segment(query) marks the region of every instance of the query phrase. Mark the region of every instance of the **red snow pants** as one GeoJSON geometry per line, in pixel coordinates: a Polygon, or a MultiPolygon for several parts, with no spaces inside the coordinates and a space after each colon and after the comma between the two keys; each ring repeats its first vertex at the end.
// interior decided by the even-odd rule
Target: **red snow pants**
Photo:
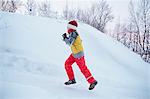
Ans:
{"type": "Polygon", "coordinates": [[[67,60],[66,59],[65,65],[65,69],[67,73],[69,80],[73,80],[74,78],[74,73],[72,67],[72,65],[75,61],[76,63],[85,77],[89,84],[90,82],[90,84],[96,81],[95,80],[94,78],[87,67],[85,63],[85,61],[84,56],[80,58],[74,58],[72,54],[71,54],[67,60]]]}

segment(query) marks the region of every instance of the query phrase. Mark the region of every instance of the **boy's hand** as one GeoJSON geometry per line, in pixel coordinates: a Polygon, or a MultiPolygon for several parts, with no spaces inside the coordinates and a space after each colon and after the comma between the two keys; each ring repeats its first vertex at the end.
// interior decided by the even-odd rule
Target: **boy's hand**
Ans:
{"type": "Polygon", "coordinates": [[[64,41],[65,38],[67,38],[67,34],[65,32],[62,36],[64,41]]]}

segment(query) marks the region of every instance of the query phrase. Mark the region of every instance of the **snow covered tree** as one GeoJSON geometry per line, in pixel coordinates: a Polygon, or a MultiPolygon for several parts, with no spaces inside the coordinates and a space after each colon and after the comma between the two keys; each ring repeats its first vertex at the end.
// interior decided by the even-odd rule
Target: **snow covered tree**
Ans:
{"type": "Polygon", "coordinates": [[[18,7],[22,5],[22,2],[19,0],[0,0],[0,10],[10,12],[15,13],[18,8],[18,7]]]}
{"type": "Polygon", "coordinates": [[[46,0],[42,1],[39,5],[38,12],[39,16],[47,17],[51,17],[51,11],[52,13],[51,8],[51,4],[49,0],[46,0]]]}
{"type": "Polygon", "coordinates": [[[103,32],[105,32],[105,28],[107,23],[111,21],[113,18],[112,11],[111,13],[111,8],[107,2],[106,0],[99,0],[99,1],[94,3],[90,8],[85,10],[81,10],[80,8],[74,10],[70,9],[69,8],[67,4],[66,5],[66,10],[65,8],[63,16],[66,18],[64,19],[69,19],[73,18],[71,19],[75,18],[90,25],[103,32]]]}
{"type": "Polygon", "coordinates": [[[141,12],[140,15],[140,20],[142,24],[141,25],[141,30],[143,34],[143,43],[142,41],[143,45],[143,50],[146,51],[148,50],[148,45],[150,44],[149,40],[150,32],[150,25],[149,27],[150,21],[150,1],[148,0],[141,0],[140,3],[139,7],[140,7],[139,11],[141,12]]]}
{"type": "Polygon", "coordinates": [[[0,0],[0,10],[3,11],[8,11],[8,6],[9,2],[5,0],[0,0]]]}
{"type": "Polygon", "coordinates": [[[129,6],[129,10],[130,14],[129,17],[129,21],[125,23],[127,24],[125,25],[121,24],[119,25],[124,27],[122,28],[121,28],[117,26],[119,30],[119,32],[115,33],[118,35],[117,38],[118,41],[122,42],[122,40],[120,39],[124,39],[124,43],[123,44],[127,46],[135,52],[141,55],[142,57],[145,61],[149,61],[150,63],[149,59],[150,60],[149,58],[150,54],[150,1],[148,0],[137,0],[139,1],[133,4],[132,0],[131,0],[129,6]],[[126,35],[127,36],[123,36],[123,38],[121,38],[122,34],[122,33],[126,35]]]}
{"type": "MultiPolygon", "coordinates": [[[[63,17],[67,20],[68,19],[69,9],[68,4],[68,0],[66,0],[65,10],[64,8],[63,13],[63,17]]],[[[71,12],[70,11],[70,13],[71,13],[71,12]]]]}
{"type": "Polygon", "coordinates": [[[15,13],[18,7],[22,5],[22,2],[19,0],[0,0],[0,9],[1,11],[5,11],[15,13]]]}
{"type": "Polygon", "coordinates": [[[36,15],[37,6],[35,0],[27,0],[26,4],[25,5],[27,11],[25,12],[29,15],[36,15]]]}
{"type": "Polygon", "coordinates": [[[91,25],[95,27],[99,30],[103,32],[105,31],[105,27],[107,23],[113,19],[113,15],[111,13],[111,9],[109,5],[106,0],[101,0],[97,3],[93,4],[90,11],[91,13],[90,12],[91,17],[90,21],[91,25]]]}
{"type": "MultiPolygon", "coordinates": [[[[134,44],[136,40],[138,42],[136,44],[141,46],[142,48],[141,42],[140,29],[139,15],[139,11],[138,13],[137,10],[136,10],[134,5],[133,4],[131,0],[129,6],[130,17],[129,22],[130,20],[130,25],[133,25],[131,26],[132,28],[131,32],[135,34],[133,35],[137,35],[133,37],[134,42],[133,40],[134,44]]],[[[133,51],[137,51],[136,47],[137,49],[136,45],[133,49],[133,51]]]]}
{"type": "Polygon", "coordinates": [[[148,0],[139,0],[137,4],[135,5],[134,3],[134,6],[131,0],[130,5],[130,21],[131,21],[134,28],[134,29],[133,33],[137,33],[135,34],[138,35],[133,38],[138,42],[136,47],[139,46],[141,46],[137,48],[141,48],[143,49],[139,51],[141,51],[140,53],[142,56],[145,52],[146,56],[149,56],[148,53],[150,54],[149,52],[150,52],[149,48],[150,44],[150,24],[149,26],[150,22],[150,1],[148,0]]]}

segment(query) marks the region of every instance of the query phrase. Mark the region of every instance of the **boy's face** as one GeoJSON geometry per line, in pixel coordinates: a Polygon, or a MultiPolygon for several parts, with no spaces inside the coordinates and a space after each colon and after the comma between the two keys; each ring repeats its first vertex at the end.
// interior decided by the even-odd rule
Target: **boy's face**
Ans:
{"type": "Polygon", "coordinates": [[[67,30],[69,30],[70,29],[67,25],[67,30]]]}
{"type": "Polygon", "coordinates": [[[68,35],[72,30],[72,29],[67,26],[67,29],[68,33],[67,31],[68,35]]]}

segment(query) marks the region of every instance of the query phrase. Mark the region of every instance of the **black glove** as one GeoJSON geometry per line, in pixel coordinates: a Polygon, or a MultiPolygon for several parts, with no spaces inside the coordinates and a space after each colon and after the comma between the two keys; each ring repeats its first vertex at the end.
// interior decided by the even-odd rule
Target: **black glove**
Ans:
{"type": "Polygon", "coordinates": [[[65,38],[67,38],[67,34],[65,32],[62,36],[64,41],[65,38]]]}

